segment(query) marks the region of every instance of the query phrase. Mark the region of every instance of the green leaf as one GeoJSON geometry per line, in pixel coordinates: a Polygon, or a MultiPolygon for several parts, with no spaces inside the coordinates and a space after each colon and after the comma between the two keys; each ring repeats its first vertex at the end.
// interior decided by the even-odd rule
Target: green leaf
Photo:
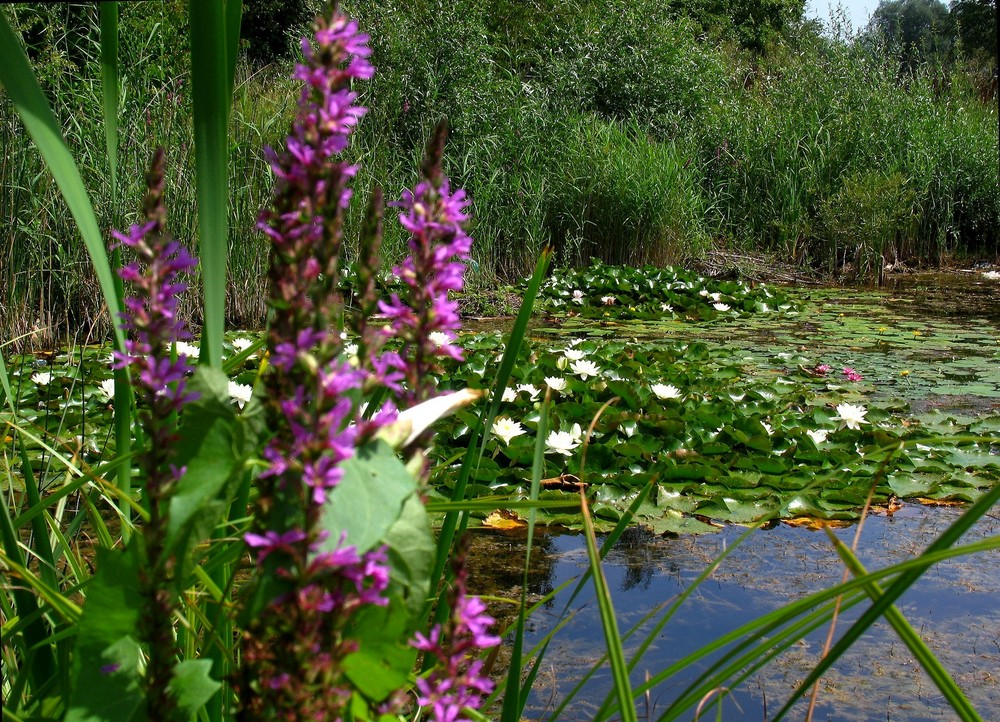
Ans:
{"type": "Polygon", "coordinates": [[[78,630],[71,671],[72,685],[66,722],[126,722],[134,717],[143,700],[139,684],[139,661],[138,628],[141,605],[138,580],[139,556],[137,545],[133,544],[123,552],[97,548],[97,571],[87,589],[87,596],[78,630]]]}
{"type": "Polygon", "coordinates": [[[612,380],[608,382],[608,389],[615,395],[621,397],[629,409],[633,411],[638,411],[642,410],[643,406],[633,384],[622,380],[612,380]]]}
{"type": "Polygon", "coordinates": [[[401,515],[388,530],[382,540],[389,548],[388,554],[392,582],[400,587],[400,593],[405,602],[411,618],[416,619],[421,613],[428,597],[430,588],[429,576],[437,550],[434,536],[425,507],[417,495],[413,494],[404,502],[401,515]]]}
{"type": "Polygon", "coordinates": [[[342,463],[344,475],[337,487],[329,494],[323,510],[320,526],[329,532],[329,537],[321,547],[325,550],[333,550],[339,545],[341,533],[347,531],[347,543],[356,547],[360,554],[373,548],[400,517],[404,501],[416,492],[416,483],[389,445],[382,441],[376,441],[357,450],[356,455],[342,463]]]}
{"type": "Polygon", "coordinates": [[[407,644],[408,632],[408,616],[401,607],[403,602],[394,597],[386,607],[368,605],[358,612],[352,623],[348,638],[358,642],[358,651],[345,657],[342,664],[346,676],[362,693],[375,702],[380,702],[405,685],[416,659],[416,649],[407,644]]]}
{"type": "Polygon", "coordinates": [[[194,659],[181,662],[175,666],[172,679],[169,685],[169,690],[176,702],[179,712],[188,718],[194,717],[221,687],[221,683],[211,678],[212,661],[208,659],[194,659]]]}
{"type": "Polygon", "coordinates": [[[254,436],[248,421],[237,415],[228,393],[228,379],[222,372],[208,367],[199,367],[188,387],[190,391],[199,393],[199,398],[186,407],[177,445],[176,464],[186,469],[169,504],[166,546],[178,559],[177,582],[183,587],[192,568],[199,561],[193,552],[195,546],[208,537],[228,509],[231,495],[244,473],[243,463],[254,447],[254,436]]]}
{"type": "Polygon", "coordinates": [[[199,254],[203,284],[203,303],[204,323],[201,360],[216,368],[221,368],[225,322],[225,304],[228,246],[229,194],[229,155],[228,126],[232,95],[228,55],[232,43],[227,41],[227,20],[224,0],[189,0],[189,6],[198,221],[199,254]]]}

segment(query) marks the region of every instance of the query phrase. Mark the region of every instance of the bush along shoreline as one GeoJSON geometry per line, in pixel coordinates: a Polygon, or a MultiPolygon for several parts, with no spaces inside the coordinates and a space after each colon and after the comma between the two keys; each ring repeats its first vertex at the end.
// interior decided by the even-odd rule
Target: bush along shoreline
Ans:
{"type": "MultiPolygon", "coordinates": [[[[714,249],[767,257],[835,280],[874,282],[893,268],[935,264],[953,256],[995,259],[1000,241],[996,100],[982,89],[981,68],[962,55],[900,63],[898,52],[872,32],[826,35],[794,13],[766,33],[718,30],[720,21],[650,2],[576,0],[558,8],[463,0],[433,13],[421,4],[390,2],[348,8],[378,32],[370,58],[379,73],[359,91],[370,112],[347,154],[358,165],[357,202],[344,217],[349,239],[358,236],[371,187],[402,190],[435,122],[447,116],[452,130],[446,170],[476,207],[469,290],[487,290],[527,277],[542,248],[553,246],[557,267],[585,266],[593,257],[610,264],[690,265],[714,249]],[[747,49],[746,37],[767,37],[747,49]]],[[[110,189],[104,148],[97,16],[87,11],[49,19],[75,24],[65,35],[33,32],[46,10],[14,9],[13,17],[45,71],[42,79],[94,200],[100,227],[122,227],[141,193],[145,149],[155,138],[167,148],[172,216],[180,226],[195,228],[194,137],[188,113],[193,97],[186,55],[169,49],[186,45],[184,10],[166,5],[122,8],[121,41],[130,63],[122,64],[118,188],[110,189]]],[[[0,104],[0,141],[13,151],[0,166],[0,190],[13,222],[5,226],[6,262],[0,270],[5,335],[41,345],[71,336],[105,337],[110,323],[97,298],[97,284],[63,202],[4,99],[0,104]]],[[[294,110],[282,60],[264,67],[243,56],[237,64],[231,120],[227,317],[231,325],[262,329],[268,310],[259,280],[266,272],[268,247],[253,227],[270,191],[261,144],[279,147],[294,110]]],[[[406,254],[406,234],[388,227],[382,253],[393,264],[406,254]]],[[[198,304],[185,301],[180,312],[195,327],[203,322],[198,304]]],[[[359,249],[352,239],[344,245],[345,263],[356,260],[359,249]]]]}

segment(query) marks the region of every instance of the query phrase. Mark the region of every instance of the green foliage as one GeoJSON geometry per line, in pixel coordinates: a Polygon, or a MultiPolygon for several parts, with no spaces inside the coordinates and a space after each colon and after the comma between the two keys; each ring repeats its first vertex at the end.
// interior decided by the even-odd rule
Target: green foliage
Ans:
{"type": "Polygon", "coordinates": [[[253,0],[244,3],[240,34],[249,61],[256,66],[269,64],[290,57],[297,49],[297,37],[307,26],[315,10],[310,0],[253,0]]]}
{"type": "Polygon", "coordinates": [[[881,0],[871,18],[869,29],[882,37],[893,51],[899,54],[906,64],[912,67],[922,61],[941,58],[947,54],[952,43],[953,30],[947,7],[941,0],[881,0]]]}
{"type": "Polygon", "coordinates": [[[803,16],[806,4],[803,0],[738,0],[734,3],[721,0],[672,0],[671,5],[689,14],[706,29],[727,38],[735,40],[743,47],[759,53],[763,52],[771,45],[780,41],[803,16]]]}
{"type": "Polygon", "coordinates": [[[916,242],[914,217],[915,193],[907,187],[907,179],[899,173],[862,172],[848,178],[836,192],[821,203],[816,221],[820,232],[832,245],[830,263],[836,267],[853,267],[860,278],[879,277],[884,267],[910,255],[907,247],[916,242]]]}
{"type": "Polygon", "coordinates": [[[996,60],[997,44],[996,25],[997,21],[995,0],[953,0],[950,7],[950,15],[957,37],[961,42],[965,53],[995,64],[996,60]]]}

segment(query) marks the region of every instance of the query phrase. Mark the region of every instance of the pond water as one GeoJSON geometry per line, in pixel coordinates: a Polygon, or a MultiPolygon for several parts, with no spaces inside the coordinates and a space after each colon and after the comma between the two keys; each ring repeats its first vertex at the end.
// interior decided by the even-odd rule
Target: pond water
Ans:
{"type": "MultiPolygon", "coordinates": [[[[1000,406],[1000,368],[996,363],[1000,325],[999,285],[978,273],[906,276],[884,291],[817,289],[802,292],[807,303],[799,314],[753,323],[739,322],[728,326],[630,322],[622,324],[571,319],[535,329],[538,338],[630,336],[646,340],[688,338],[742,349],[750,362],[797,350],[806,350],[836,367],[842,364],[865,369],[875,397],[897,399],[915,414],[937,409],[967,418],[995,413],[1000,406]]],[[[841,580],[844,570],[825,533],[782,524],[752,533],[690,598],[659,634],[633,673],[633,685],[747,621],[841,580]]],[[[1000,551],[951,560],[932,569],[897,605],[941,660],[984,718],[1000,720],[1000,551]]],[[[955,715],[888,624],[880,621],[823,677],[814,720],[879,720],[951,720],[955,715]]],[[[660,537],[638,529],[629,531],[610,553],[605,568],[623,635],[659,605],[674,599],[745,529],[728,525],[715,535],[660,537]]],[[[528,704],[527,718],[546,718],[606,650],[593,591],[579,596],[570,608],[574,619],[554,638],[528,704]]],[[[961,508],[905,503],[894,515],[868,516],[862,528],[857,556],[871,570],[912,558],[959,516],[961,508]]],[[[823,626],[751,676],[721,704],[721,720],[769,720],[818,660],[828,631],[823,626]]],[[[483,593],[511,597],[518,588],[525,549],[524,535],[480,529],[474,535],[475,582],[483,593]]],[[[582,536],[551,532],[537,539],[528,590],[537,598],[587,570],[586,551],[582,536]]],[[[589,720],[611,688],[610,671],[604,666],[560,715],[559,720],[589,720]]],[[[650,692],[646,714],[656,720],[706,666],[711,658],[674,676],[650,692]]],[[[562,592],[531,618],[527,648],[544,638],[559,621],[568,592],[562,592]]],[[[982,519],[965,541],[1000,535],[1000,513],[982,519]]],[[[839,633],[865,609],[863,603],[841,615],[839,633]]],[[[849,526],[833,532],[850,545],[857,527],[849,526]]],[[[707,706],[704,718],[715,718],[721,703],[707,706]]],[[[803,702],[791,714],[792,720],[804,718],[803,702]]],[[[626,654],[639,645],[626,642],[626,654]]]]}
{"type": "MultiPolygon", "coordinates": [[[[755,532],[729,555],[720,568],[689,598],[654,641],[633,674],[633,685],[753,618],[840,581],[844,570],[825,533],[783,525],[755,532]]],[[[1000,558],[998,551],[939,564],[921,579],[897,604],[986,720],[1000,716],[1000,558]]],[[[913,722],[954,719],[954,713],[887,623],[878,622],[823,679],[814,720],[863,721],[902,720],[913,722]]],[[[743,530],[730,526],[717,535],[669,539],[630,531],[609,554],[604,566],[623,635],[659,604],[673,601],[743,530]]],[[[606,650],[591,585],[572,605],[573,620],[558,634],[548,652],[526,713],[530,719],[545,718],[606,650]]],[[[827,633],[824,626],[750,678],[722,706],[724,720],[762,721],[773,715],[818,660],[827,633]]],[[[960,510],[907,505],[892,517],[869,517],[864,524],[858,556],[870,570],[910,559],[957,517],[960,510]]],[[[580,535],[547,534],[537,543],[529,588],[532,594],[541,595],[586,571],[586,548],[580,535]]],[[[500,593],[498,586],[519,584],[526,539],[496,532],[479,531],[473,542],[479,564],[474,581],[484,592],[500,593]]],[[[604,667],[560,716],[559,720],[588,720],[611,688],[610,672],[604,667]]],[[[656,719],[708,664],[708,660],[668,680],[651,692],[651,719],[656,719]]],[[[569,592],[563,592],[530,619],[527,647],[541,640],[558,621],[569,592]]],[[[979,523],[967,540],[1000,534],[1000,514],[979,523]]],[[[842,631],[861,613],[860,605],[843,614],[837,628],[842,631]]],[[[834,532],[850,545],[856,528],[848,527],[834,532]]],[[[791,719],[803,719],[804,704],[792,711],[791,719]]],[[[634,650],[645,633],[624,648],[634,650]]]]}

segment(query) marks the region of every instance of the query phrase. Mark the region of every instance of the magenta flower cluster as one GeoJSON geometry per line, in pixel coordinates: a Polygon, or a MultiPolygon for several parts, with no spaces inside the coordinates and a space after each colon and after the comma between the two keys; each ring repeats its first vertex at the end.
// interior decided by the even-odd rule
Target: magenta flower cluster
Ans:
{"type": "Polygon", "coordinates": [[[427,636],[417,632],[413,646],[436,659],[437,664],[429,676],[417,679],[418,703],[430,709],[435,722],[455,722],[472,721],[462,713],[465,708],[479,709],[484,697],[493,691],[493,682],[483,673],[483,662],[478,658],[482,651],[495,647],[501,640],[489,632],[495,620],[486,613],[486,605],[477,597],[468,595],[466,587],[467,572],[463,561],[455,564],[455,579],[450,593],[451,615],[445,625],[435,625],[427,636]]]}
{"type": "Polygon", "coordinates": [[[304,83],[297,116],[283,152],[266,151],[277,180],[272,210],[264,211],[258,225],[273,242],[269,275],[273,318],[268,332],[271,372],[265,378],[268,418],[274,434],[263,454],[268,466],[259,477],[254,529],[244,537],[261,571],[256,582],[266,600],[243,634],[242,716],[247,719],[331,719],[339,717],[350,700],[340,663],[357,645],[343,634],[354,612],[367,605],[385,605],[389,572],[384,548],[360,554],[342,538],[332,551],[325,546],[326,532],[318,526],[324,503],[343,476],[342,463],[353,455],[357,439],[357,411],[351,396],[363,383],[365,374],[340,360],[342,340],[334,325],[342,304],[337,291],[344,211],[352,195],[347,183],[357,168],[336,159],[364,111],[350,83],[372,77],[367,36],[358,32],[356,23],[336,14],[331,18],[317,18],[313,42],[303,41],[304,62],[296,66],[295,77],[304,83]]]}
{"type": "MultiPolygon", "coordinates": [[[[465,211],[469,203],[463,190],[451,191],[448,180],[435,170],[425,170],[426,178],[412,191],[404,191],[402,200],[394,205],[401,208],[400,222],[411,235],[408,242],[410,253],[403,263],[393,269],[393,274],[408,286],[409,294],[405,302],[394,292],[388,302],[379,302],[379,309],[392,321],[388,333],[402,341],[402,348],[395,360],[396,367],[406,379],[408,391],[402,397],[407,402],[422,401],[434,393],[429,373],[436,367],[436,358],[444,355],[462,361],[462,350],[454,343],[455,333],[460,327],[457,303],[448,293],[463,289],[465,262],[469,257],[471,242],[462,225],[469,219],[465,211]]],[[[432,141],[430,154],[440,153],[444,134],[432,141]]]]}
{"type": "Polygon", "coordinates": [[[165,545],[170,498],[185,469],[173,465],[177,411],[197,395],[186,392],[186,375],[194,371],[183,354],[172,357],[172,344],[191,337],[177,314],[178,297],[187,287],[179,278],[197,265],[195,259],[166,232],[163,198],[164,150],[156,150],[147,178],[144,223],[132,226],[127,234],[113,232],[118,244],[131,250],[136,259],[120,269],[120,275],[129,285],[132,294],[125,298],[121,324],[127,335],[124,352],[114,352],[115,368],[128,368],[138,401],[138,417],[147,441],[138,458],[144,481],[144,502],[150,516],[142,528],[144,561],[139,577],[139,588],[143,601],[140,623],[140,635],[148,647],[147,673],[143,678],[148,718],[169,719],[176,701],[168,691],[177,654],[172,621],[176,600],[171,590],[175,562],[165,545]]]}
{"type": "MultiPolygon", "coordinates": [[[[420,185],[403,195],[401,221],[410,234],[410,257],[393,270],[409,289],[405,299],[394,294],[380,309],[391,319],[390,335],[400,339],[400,352],[374,353],[383,347],[366,331],[364,358],[355,367],[346,361],[338,326],[344,306],[339,290],[343,216],[352,194],[348,184],[358,169],[338,158],[366,110],[358,105],[352,82],[372,77],[367,36],[359,32],[357,24],[336,13],[316,20],[314,39],[302,43],[304,59],[293,75],[305,85],[284,152],[266,151],[277,180],[272,208],[261,215],[259,226],[272,242],[269,276],[272,319],[267,333],[271,368],[264,381],[268,419],[273,435],[263,454],[267,466],[258,478],[253,529],[244,536],[260,571],[246,596],[249,620],[244,629],[240,691],[241,719],[315,720],[343,718],[358,701],[341,663],[359,644],[349,633],[355,612],[368,605],[387,605],[388,562],[385,548],[360,554],[343,535],[332,548],[319,522],[330,493],[343,479],[343,464],[376,428],[396,419],[396,407],[388,402],[366,420],[359,407],[362,393],[382,385],[408,405],[432,394],[429,373],[439,355],[461,358],[461,350],[452,343],[459,325],[457,306],[448,293],[462,288],[462,277],[471,242],[463,227],[467,202],[464,191],[452,192],[440,171],[444,127],[436,136],[420,185]]],[[[420,694],[433,708],[476,706],[489,685],[478,662],[467,663],[468,654],[497,642],[485,632],[491,621],[479,600],[465,595],[462,575],[449,626],[423,639],[425,653],[437,656],[445,667],[421,683],[420,694]]],[[[398,695],[389,700],[370,700],[387,712],[403,699],[398,695]]],[[[376,238],[363,242],[369,262],[379,245],[376,238]]],[[[362,299],[363,308],[376,309],[375,297],[362,299]]]]}

